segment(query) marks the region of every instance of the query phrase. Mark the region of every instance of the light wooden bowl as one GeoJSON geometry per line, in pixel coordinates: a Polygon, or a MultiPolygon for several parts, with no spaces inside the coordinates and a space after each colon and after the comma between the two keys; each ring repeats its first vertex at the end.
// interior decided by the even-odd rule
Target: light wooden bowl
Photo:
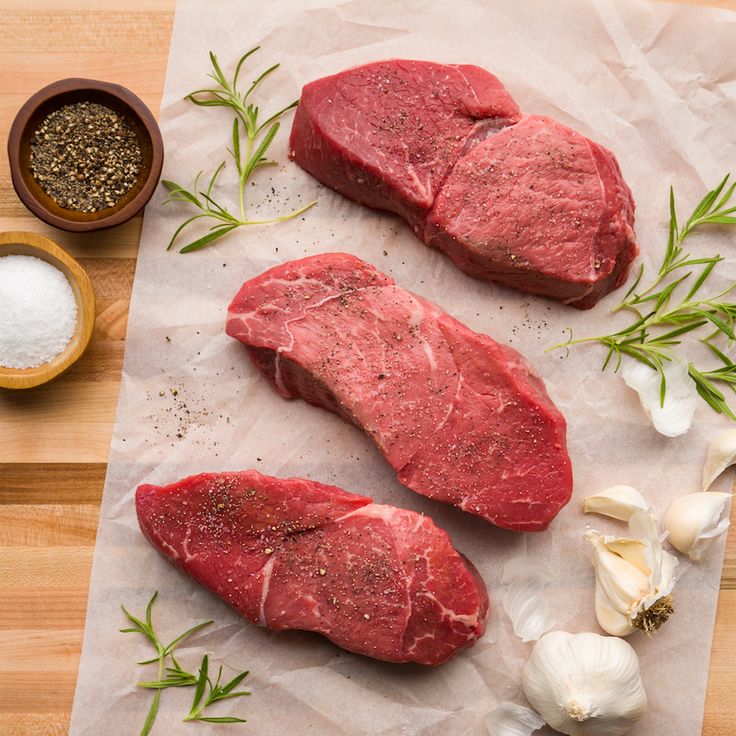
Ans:
{"type": "Polygon", "coordinates": [[[0,232],[0,257],[10,255],[24,255],[35,256],[48,262],[64,273],[70,283],[77,305],[77,322],[75,331],[66,348],[49,362],[33,368],[20,369],[0,367],[0,387],[12,389],[30,388],[50,381],[68,368],[82,355],[90,340],[95,322],[95,299],[90,279],[80,264],[50,239],[40,234],[28,232],[0,232]]]}
{"type": "Polygon", "coordinates": [[[55,82],[38,91],[21,107],[12,124],[8,140],[8,152],[13,186],[24,205],[38,217],[54,227],[73,232],[90,232],[116,226],[129,220],[143,208],[152,196],[160,178],[163,162],[163,144],[160,130],[152,113],[138,97],[122,86],[101,81],[76,78],[70,78],[55,82]],[[84,101],[98,103],[113,110],[126,119],[136,132],[142,155],[141,170],[136,183],[114,206],[92,213],[78,212],[60,207],[37,183],[30,170],[31,140],[35,131],[48,114],[66,105],[84,101]]]}

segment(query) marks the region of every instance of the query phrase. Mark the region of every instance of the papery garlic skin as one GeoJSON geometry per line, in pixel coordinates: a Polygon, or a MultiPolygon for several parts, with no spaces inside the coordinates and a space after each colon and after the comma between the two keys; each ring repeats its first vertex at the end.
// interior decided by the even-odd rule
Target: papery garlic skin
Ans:
{"type": "Polygon", "coordinates": [[[666,621],[672,611],[671,595],[675,580],[676,558],[663,550],[654,519],[648,511],[637,511],[629,521],[629,537],[605,536],[592,529],[584,536],[593,544],[596,579],[595,606],[597,620],[602,629],[613,636],[627,636],[638,628],[648,632],[655,630],[666,621]]]}
{"type": "Polygon", "coordinates": [[[664,361],[663,368],[667,389],[663,406],[660,399],[661,377],[658,371],[643,363],[632,360],[626,362],[622,371],[622,376],[627,385],[638,392],[642,407],[657,431],[666,436],[677,437],[687,432],[691,426],[698,400],[698,395],[695,383],[689,375],[687,362],[674,356],[671,361],[664,361]]]}
{"type": "Polygon", "coordinates": [[[736,463],[736,429],[731,429],[723,432],[716,436],[709,446],[703,472],[703,491],[707,491],[712,484],[727,468],[736,463]]]}
{"type": "Polygon", "coordinates": [[[679,551],[696,561],[701,560],[705,551],[729,527],[729,516],[725,512],[727,503],[733,494],[711,491],[686,495],[674,500],[664,519],[664,527],[669,532],[668,541],[679,551]]]}
{"type": "Polygon", "coordinates": [[[549,607],[544,594],[545,587],[557,578],[553,569],[545,562],[524,557],[510,559],[504,566],[502,584],[506,585],[502,601],[503,608],[511,620],[516,634],[525,642],[536,641],[546,632],[554,627],[555,622],[549,611],[549,607]]]}
{"type": "Polygon", "coordinates": [[[505,702],[486,715],[484,722],[490,736],[530,736],[535,731],[543,727],[546,722],[535,711],[515,703],[505,702]]]}
{"type": "Polygon", "coordinates": [[[621,736],[645,713],[647,705],[647,698],[640,675],[638,658],[632,647],[622,639],[590,633],[570,634],[559,630],[546,634],[536,643],[522,673],[522,687],[527,700],[550,726],[569,736],[621,736]]]}
{"type": "Polygon", "coordinates": [[[628,521],[637,510],[648,511],[649,507],[640,493],[631,486],[623,485],[617,485],[599,492],[584,499],[584,512],[604,515],[622,521],[628,521]]]}

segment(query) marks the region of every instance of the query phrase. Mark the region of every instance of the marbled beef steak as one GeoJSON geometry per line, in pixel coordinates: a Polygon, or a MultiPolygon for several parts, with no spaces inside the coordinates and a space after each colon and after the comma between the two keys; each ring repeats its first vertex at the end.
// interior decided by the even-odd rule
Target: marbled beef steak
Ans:
{"type": "Polygon", "coordinates": [[[435,305],[397,286],[390,278],[351,254],[330,253],[284,263],[245,283],[229,307],[226,332],[246,344],[252,359],[284,398],[301,398],[336,413],[361,428],[375,441],[403,484],[421,494],[459,507],[504,528],[522,531],[544,530],[570,497],[572,488],[571,464],[566,449],[566,422],[549,397],[542,382],[519,353],[467,328],[435,305]]]}
{"type": "Polygon", "coordinates": [[[253,623],[276,630],[297,629],[319,632],[346,650],[388,661],[439,665],[482,636],[489,606],[485,585],[471,563],[454,549],[446,533],[425,516],[407,510],[371,503],[372,499],[308,480],[273,478],[254,471],[196,475],[167,486],[140,485],[135,496],[140,527],[151,544],[171,562],[227,602],[253,623]]]}
{"type": "Polygon", "coordinates": [[[305,85],[291,131],[290,157],[315,178],[356,202],[402,215],[426,244],[444,251],[459,268],[476,278],[500,282],[529,293],[551,297],[580,308],[588,308],[624,282],[637,251],[634,233],[634,201],[611,151],[550,118],[524,115],[496,77],[477,67],[402,60],[369,63],[305,85]]]}

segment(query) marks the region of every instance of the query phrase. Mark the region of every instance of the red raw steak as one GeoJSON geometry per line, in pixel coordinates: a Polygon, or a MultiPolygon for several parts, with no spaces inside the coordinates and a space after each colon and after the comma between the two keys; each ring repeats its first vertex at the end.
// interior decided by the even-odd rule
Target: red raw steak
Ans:
{"type": "Polygon", "coordinates": [[[336,413],[364,430],[377,444],[403,484],[422,495],[457,506],[502,527],[522,531],[543,530],[570,498],[572,487],[571,465],[566,449],[566,422],[547,394],[543,384],[518,352],[466,327],[433,304],[401,288],[370,265],[348,254],[332,253],[284,263],[245,283],[229,307],[226,332],[246,344],[253,360],[284,398],[301,398],[336,413]]]}
{"type": "Polygon", "coordinates": [[[503,283],[525,292],[551,297],[580,308],[588,308],[624,282],[637,251],[633,229],[635,204],[612,152],[550,118],[523,115],[497,78],[478,67],[403,60],[372,62],[305,85],[291,130],[290,157],[320,181],[356,202],[402,215],[421,240],[447,254],[460,269],[477,278],[503,283]]]}
{"type": "Polygon", "coordinates": [[[472,564],[454,549],[446,533],[425,516],[406,510],[372,503],[371,499],[308,480],[273,478],[254,471],[196,475],[167,486],[140,485],[135,496],[140,527],[151,544],[171,562],[232,606],[253,623],[276,630],[296,629],[319,632],[344,649],[388,661],[439,665],[482,636],[489,605],[485,585],[472,564]]]}

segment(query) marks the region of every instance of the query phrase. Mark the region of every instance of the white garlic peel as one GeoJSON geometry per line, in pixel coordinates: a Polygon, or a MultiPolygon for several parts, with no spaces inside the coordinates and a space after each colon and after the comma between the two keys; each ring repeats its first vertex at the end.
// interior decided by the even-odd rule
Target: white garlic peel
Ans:
{"type": "Polygon", "coordinates": [[[719,475],[724,472],[727,468],[736,463],[736,429],[731,429],[723,432],[716,436],[709,446],[703,473],[703,490],[705,491],[709,488],[719,475]]]}
{"type": "Polygon", "coordinates": [[[484,721],[490,736],[528,736],[545,725],[545,721],[534,711],[526,707],[513,703],[505,702],[486,715],[484,721]]]}
{"type": "Polygon", "coordinates": [[[633,514],[629,522],[629,537],[605,536],[592,529],[584,536],[593,544],[596,580],[595,607],[597,620],[602,629],[613,636],[627,636],[638,628],[647,632],[654,631],[667,620],[673,611],[671,594],[675,581],[676,558],[663,550],[654,519],[649,512],[639,510],[633,514]]]}
{"type": "Polygon", "coordinates": [[[546,634],[536,643],[522,673],[522,688],[528,701],[551,727],[569,736],[621,736],[646,712],[647,698],[640,675],[638,658],[632,647],[622,639],[590,633],[570,634],[559,630],[546,634]]]}
{"type": "Polygon", "coordinates": [[[688,431],[692,423],[698,399],[697,389],[688,372],[688,363],[678,358],[664,362],[663,369],[666,380],[666,394],[663,406],[660,399],[661,379],[660,373],[645,364],[634,360],[627,361],[622,371],[622,376],[627,385],[638,392],[642,407],[657,431],[666,436],[677,437],[688,431]]]}
{"type": "Polygon", "coordinates": [[[544,594],[545,586],[557,579],[554,570],[544,562],[523,557],[510,559],[505,565],[501,582],[507,586],[502,599],[503,608],[511,620],[516,634],[525,642],[538,640],[545,632],[554,627],[555,622],[549,611],[549,607],[544,594]]]}
{"type": "Polygon", "coordinates": [[[623,485],[617,485],[597,493],[584,499],[584,512],[604,515],[622,521],[628,521],[637,510],[648,511],[648,505],[640,493],[631,486],[623,485]]]}
{"type": "Polygon", "coordinates": [[[705,551],[729,526],[729,515],[725,513],[727,504],[732,494],[712,491],[685,495],[675,500],[670,507],[665,517],[664,526],[668,533],[668,541],[679,551],[696,561],[701,560],[705,551]]]}

